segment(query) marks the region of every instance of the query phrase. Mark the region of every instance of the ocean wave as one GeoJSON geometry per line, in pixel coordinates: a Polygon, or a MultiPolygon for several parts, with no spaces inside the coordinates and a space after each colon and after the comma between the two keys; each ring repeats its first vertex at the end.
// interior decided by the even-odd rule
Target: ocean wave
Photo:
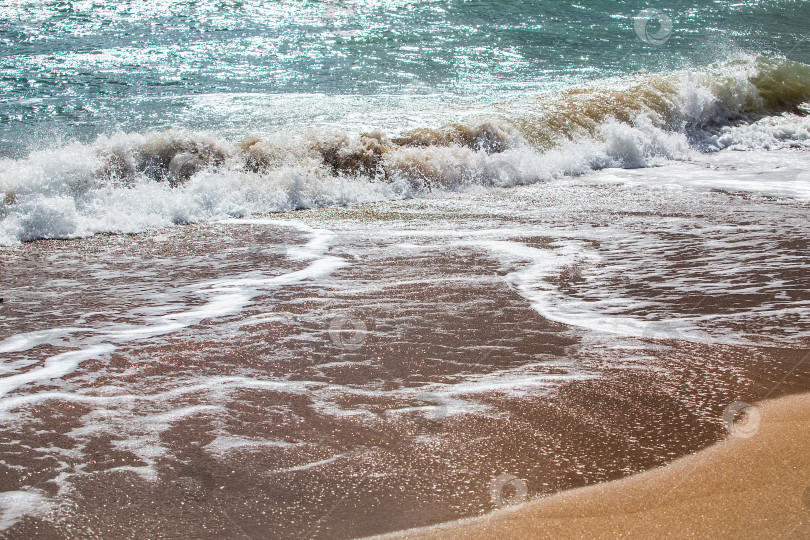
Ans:
{"type": "Polygon", "coordinates": [[[473,186],[510,186],[542,181],[610,167],[648,167],[688,157],[691,152],[739,149],[810,147],[810,126],[806,117],[810,95],[810,66],[781,59],[759,57],[740,59],[704,69],[605,82],[512,102],[495,104],[490,114],[480,115],[438,128],[417,129],[391,136],[378,131],[360,134],[295,131],[270,138],[248,137],[234,143],[206,133],[177,130],[105,135],[88,144],[75,143],[31,153],[27,158],[0,160],[0,243],[5,245],[45,238],[74,238],[101,232],[130,233],[176,224],[324,206],[353,204],[427,195],[431,191],[463,190],[473,186]]]}

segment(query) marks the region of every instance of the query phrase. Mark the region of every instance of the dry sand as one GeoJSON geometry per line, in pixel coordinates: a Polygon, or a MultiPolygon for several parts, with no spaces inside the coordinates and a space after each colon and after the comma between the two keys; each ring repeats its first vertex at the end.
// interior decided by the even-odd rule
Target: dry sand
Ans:
{"type": "Polygon", "coordinates": [[[657,537],[736,538],[810,538],[810,393],[765,402],[755,407],[761,417],[757,428],[753,413],[739,434],[693,455],[682,458],[666,466],[617,481],[564,492],[478,517],[388,535],[384,538],[650,538],[657,537]]]}

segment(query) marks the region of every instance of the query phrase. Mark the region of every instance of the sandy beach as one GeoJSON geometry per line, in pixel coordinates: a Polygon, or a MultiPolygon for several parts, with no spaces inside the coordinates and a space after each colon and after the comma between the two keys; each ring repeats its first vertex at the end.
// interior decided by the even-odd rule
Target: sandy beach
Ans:
{"type": "Polygon", "coordinates": [[[669,465],[621,480],[565,492],[494,512],[485,516],[385,536],[377,538],[610,538],[696,537],[705,538],[806,538],[810,532],[810,454],[806,451],[810,443],[810,393],[763,402],[755,407],[760,417],[758,423],[754,412],[737,432],[732,433],[728,439],[696,454],[682,458],[669,465]]]}
{"type": "MultiPolygon", "coordinates": [[[[601,176],[464,196],[298,212],[294,214],[173,228],[137,235],[30,243],[4,249],[3,358],[2,436],[8,441],[0,471],[5,535],[15,538],[267,538],[358,538],[473,518],[496,510],[489,486],[503,474],[524,480],[528,505],[480,522],[480,537],[594,535],[593,526],[645,536],[647,524],[679,532],[679,512],[702,513],[667,502],[700,502],[692,491],[674,490],[662,501],[645,490],[677,483],[654,476],[637,488],[608,491],[660,473],[707,490],[712,485],[678,459],[709,451],[728,435],[722,415],[731,404],[764,402],[810,391],[810,364],[801,332],[807,295],[806,203],[698,189],[676,192],[655,182],[679,174],[697,182],[717,173],[692,163],[644,172],[647,189],[634,185],[638,172],[607,171],[601,176]],[[577,212],[558,211],[572,201],[583,201],[577,212]],[[528,522],[520,511],[541,508],[528,522]]],[[[783,488],[776,524],[798,525],[806,474],[783,479],[771,454],[753,449],[705,465],[724,482],[748,462],[758,465],[736,481],[742,498],[716,498],[728,528],[776,486],[783,488]]],[[[771,432],[769,408],[762,411],[763,425],[755,437],[726,444],[752,445],[771,432]]]]}

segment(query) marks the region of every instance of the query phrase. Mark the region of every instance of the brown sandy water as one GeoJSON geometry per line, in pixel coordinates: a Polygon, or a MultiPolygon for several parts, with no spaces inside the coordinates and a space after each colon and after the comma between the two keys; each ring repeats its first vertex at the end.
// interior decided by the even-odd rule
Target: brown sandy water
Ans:
{"type": "Polygon", "coordinates": [[[609,177],[450,197],[289,214],[274,219],[191,226],[137,235],[40,242],[2,249],[0,444],[0,479],[8,538],[149,537],[350,538],[481,514],[504,502],[550,493],[619,478],[660,465],[720,440],[727,432],[723,416],[729,405],[810,390],[808,351],[807,203],[789,198],[705,190],[629,186],[609,177]]]}

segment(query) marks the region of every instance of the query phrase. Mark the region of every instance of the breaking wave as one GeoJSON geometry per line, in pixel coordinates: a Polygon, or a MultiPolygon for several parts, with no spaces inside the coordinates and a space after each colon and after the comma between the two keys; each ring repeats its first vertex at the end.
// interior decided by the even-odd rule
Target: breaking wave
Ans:
{"type": "Polygon", "coordinates": [[[649,167],[689,157],[690,153],[735,149],[810,148],[810,66],[785,60],[759,57],[733,61],[697,72],[689,71],[602,82],[524,100],[492,105],[491,112],[438,128],[427,128],[391,135],[380,132],[360,133],[294,132],[269,138],[247,137],[238,141],[223,140],[211,134],[178,130],[103,135],[90,144],[75,143],[32,153],[24,159],[0,159],[0,244],[8,245],[37,239],[81,237],[101,232],[132,233],[169,225],[325,206],[362,203],[428,195],[432,191],[458,191],[480,186],[509,186],[550,180],[609,167],[649,167]]]}

